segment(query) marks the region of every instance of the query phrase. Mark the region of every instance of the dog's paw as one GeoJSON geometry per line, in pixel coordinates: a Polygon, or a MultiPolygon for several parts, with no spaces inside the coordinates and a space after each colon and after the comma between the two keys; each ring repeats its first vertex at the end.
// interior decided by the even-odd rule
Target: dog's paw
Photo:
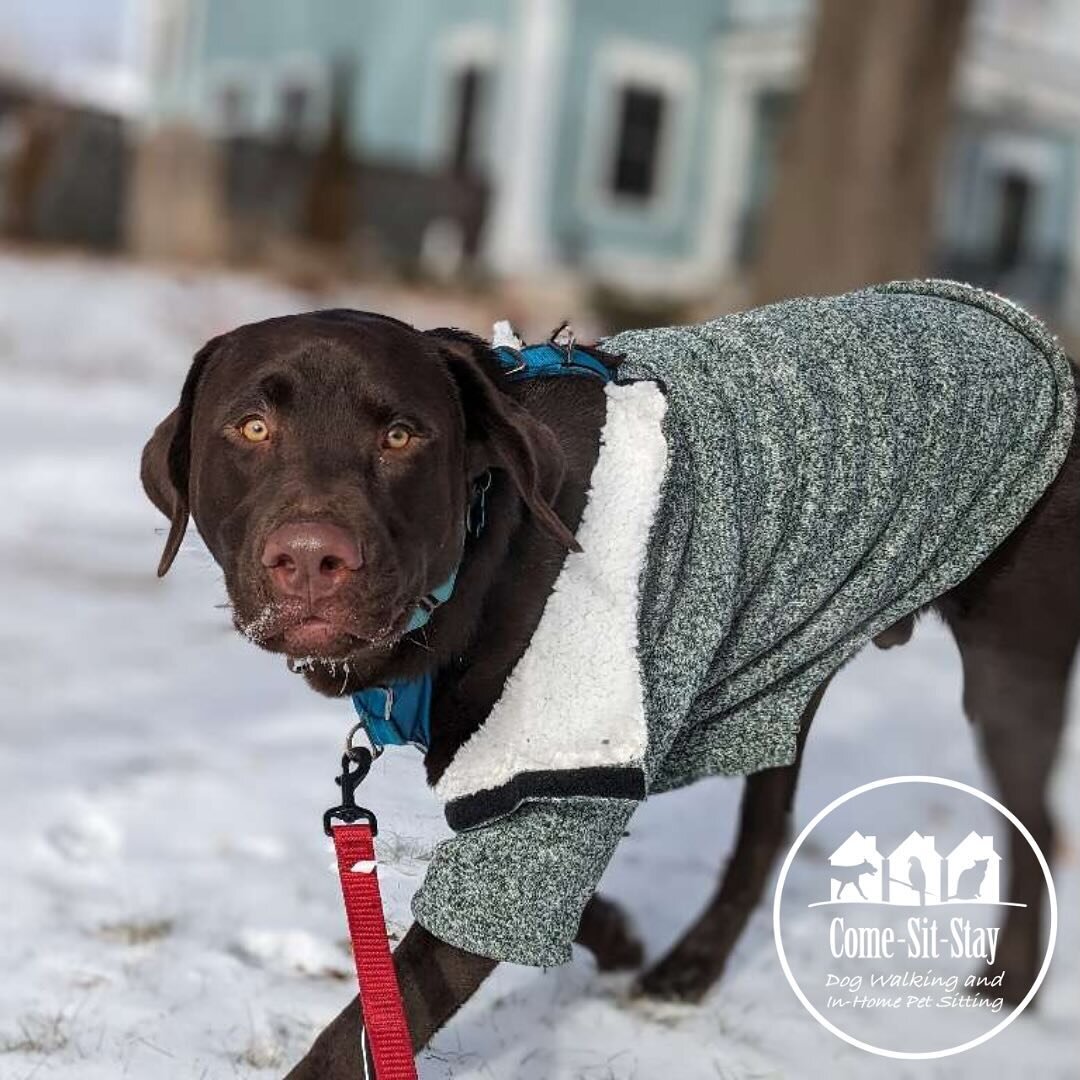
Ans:
{"type": "Polygon", "coordinates": [[[712,957],[689,957],[676,950],[640,976],[634,988],[635,995],[659,1001],[688,1004],[697,1004],[704,998],[714,983],[718,975],[712,957]]]}
{"type": "Polygon", "coordinates": [[[593,953],[599,971],[607,973],[638,969],[644,960],[643,946],[633,929],[628,917],[618,905],[598,895],[593,895],[583,914],[576,941],[593,953]]]}

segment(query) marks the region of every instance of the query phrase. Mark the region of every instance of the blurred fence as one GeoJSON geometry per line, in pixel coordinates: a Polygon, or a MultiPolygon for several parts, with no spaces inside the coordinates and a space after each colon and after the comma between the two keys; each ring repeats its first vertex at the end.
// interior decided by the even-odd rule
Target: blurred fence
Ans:
{"type": "MultiPolygon", "coordinates": [[[[447,260],[468,259],[476,254],[489,202],[487,185],[481,179],[387,162],[367,160],[343,163],[339,181],[344,193],[341,246],[359,258],[403,273],[440,256],[431,246],[445,245],[447,260]]],[[[313,214],[325,177],[319,152],[286,142],[237,137],[224,143],[225,204],[233,235],[233,251],[240,256],[257,255],[261,241],[274,235],[311,240],[313,214]]]]}
{"type": "Polygon", "coordinates": [[[0,95],[0,216],[4,232],[15,239],[81,246],[97,250],[115,250],[123,245],[125,210],[131,159],[123,122],[117,117],[82,107],[34,100],[12,91],[0,95]]]}
{"type": "MultiPolygon", "coordinates": [[[[136,166],[138,129],[118,118],[85,108],[37,99],[0,86],[0,233],[14,239],[113,251],[129,246],[130,200],[141,177],[152,177],[142,207],[166,226],[189,202],[216,208],[199,218],[200,227],[213,232],[201,249],[243,261],[258,261],[277,241],[314,242],[339,249],[347,262],[407,274],[420,270],[451,275],[477,253],[489,202],[488,188],[482,178],[388,162],[344,158],[329,165],[323,150],[281,140],[236,137],[215,144],[193,132],[170,143],[156,173],[139,173],[136,166]],[[326,201],[342,203],[327,230],[326,201]],[[207,168],[196,168],[196,159],[212,162],[207,168]]],[[[185,251],[170,252],[167,242],[154,253],[184,257],[185,251]]]]}

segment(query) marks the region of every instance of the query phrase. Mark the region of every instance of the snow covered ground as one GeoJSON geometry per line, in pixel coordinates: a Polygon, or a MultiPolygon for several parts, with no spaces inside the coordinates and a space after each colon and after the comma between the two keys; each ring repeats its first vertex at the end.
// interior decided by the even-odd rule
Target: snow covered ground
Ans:
{"type": "MultiPolygon", "coordinates": [[[[165,582],[154,579],[163,525],[136,483],[138,453],[153,424],[172,407],[187,360],[206,336],[243,320],[317,305],[313,299],[252,279],[182,275],[90,261],[0,255],[0,1035],[0,1078],[56,1077],[73,1080],[264,1077],[279,1076],[353,993],[340,901],[318,819],[330,799],[348,708],[313,696],[282,664],[241,641],[228,626],[219,574],[193,539],[165,582]]],[[[587,955],[554,972],[502,968],[423,1057],[423,1077],[624,1080],[778,1077],[1074,1077],[1080,1046],[1077,835],[1080,831],[1080,743],[1074,718],[1054,790],[1063,833],[1057,876],[1062,918],[1058,954],[1035,1013],[1029,1013],[988,1045],[942,1062],[898,1062],[868,1056],[824,1032],[794,999],[777,962],[767,908],[757,912],[721,986],[697,1009],[658,1008],[629,999],[627,979],[598,978],[587,955]]],[[[928,621],[905,650],[865,653],[831,688],[813,732],[798,801],[799,822],[857,783],[900,773],[937,773],[989,788],[960,712],[958,661],[946,634],[928,621]]],[[[604,888],[627,904],[656,956],[703,902],[730,840],[739,785],[715,780],[653,801],[642,810],[606,877],[604,888]]],[[[384,823],[379,845],[391,925],[399,934],[409,922],[408,901],[445,826],[411,751],[383,757],[364,793],[384,823]]],[[[480,320],[413,297],[335,297],[427,323],[480,320]]]]}

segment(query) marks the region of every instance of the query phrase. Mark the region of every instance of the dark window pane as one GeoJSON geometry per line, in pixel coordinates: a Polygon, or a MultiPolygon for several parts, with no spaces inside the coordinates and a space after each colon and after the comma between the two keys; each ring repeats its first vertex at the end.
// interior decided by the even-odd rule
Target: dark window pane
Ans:
{"type": "Polygon", "coordinates": [[[1026,176],[1016,173],[1008,173],[1002,179],[1000,189],[1000,211],[999,228],[994,255],[994,264],[997,271],[1002,272],[1014,269],[1020,261],[1023,253],[1023,245],[1034,192],[1032,183],[1026,176]]]}
{"type": "Polygon", "coordinates": [[[627,87],[620,92],[617,137],[611,184],[612,189],[617,195],[644,200],[653,196],[656,190],[660,141],[667,105],[661,93],[655,90],[627,87]]]}
{"type": "Polygon", "coordinates": [[[740,266],[751,265],[757,254],[763,214],[775,182],[781,139],[796,97],[790,90],[767,90],[757,96],[749,168],[736,248],[736,257],[740,266]]]}
{"type": "Polygon", "coordinates": [[[480,68],[472,66],[463,70],[456,79],[454,123],[450,148],[450,165],[455,174],[466,174],[476,171],[478,150],[478,124],[484,95],[484,73],[480,68]]]}
{"type": "Polygon", "coordinates": [[[297,84],[288,84],[282,89],[280,103],[280,131],[287,138],[298,138],[305,130],[308,122],[311,105],[311,94],[308,87],[297,84]]]}
{"type": "Polygon", "coordinates": [[[251,97],[246,88],[236,83],[230,83],[221,88],[219,94],[218,107],[222,126],[229,134],[248,129],[251,122],[251,97]]]}

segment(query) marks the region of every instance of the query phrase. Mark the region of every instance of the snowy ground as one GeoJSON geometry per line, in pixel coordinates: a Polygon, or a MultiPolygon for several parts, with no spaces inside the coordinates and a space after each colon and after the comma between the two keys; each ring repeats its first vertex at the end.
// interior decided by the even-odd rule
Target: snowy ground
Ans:
{"type": "MultiPolygon", "coordinates": [[[[109,264],[0,255],[0,542],[0,1078],[218,1078],[279,1076],[352,993],[337,883],[330,873],[319,818],[330,799],[347,707],[312,696],[281,664],[240,641],[228,627],[219,575],[193,541],[164,583],[154,579],[162,526],[136,484],[138,451],[153,424],[172,406],[189,355],[207,336],[238,321],[315,305],[314,300],[251,279],[183,277],[109,264]]],[[[1063,918],[1057,954],[1040,1005],[990,1044],[944,1062],[904,1063],[869,1057],[820,1029],[789,991],[777,963],[767,909],[757,912],[723,983],[701,1009],[658,1009],[628,1000],[626,981],[598,978],[586,954],[556,972],[502,968],[422,1059],[423,1077],[622,1080],[770,1077],[1076,1076],[1080,990],[1078,971],[1080,741],[1074,721],[1054,790],[1064,833],[1057,880],[1063,918]]],[[[935,772],[989,788],[960,712],[956,653],[939,627],[926,623],[906,650],[865,654],[836,681],[815,726],[797,804],[800,823],[857,783],[897,773],[935,772]]],[[[730,839],[738,785],[716,781],[655,800],[641,811],[604,884],[632,910],[654,956],[673,938],[705,896],[730,839]]],[[[410,751],[382,759],[365,793],[384,823],[380,849],[391,923],[398,933],[408,922],[408,901],[445,826],[410,751]]],[[[455,317],[429,300],[344,297],[431,324],[455,317]]]]}

